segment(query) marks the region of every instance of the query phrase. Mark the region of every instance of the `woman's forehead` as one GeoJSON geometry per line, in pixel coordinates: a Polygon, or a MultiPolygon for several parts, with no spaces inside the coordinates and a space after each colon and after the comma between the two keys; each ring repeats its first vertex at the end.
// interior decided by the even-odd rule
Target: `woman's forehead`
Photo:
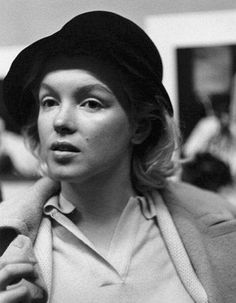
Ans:
{"type": "Polygon", "coordinates": [[[36,87],[39,88],[42,81],[45,77],[47,75],[53,71],[58,71],[75,70],[77,69],[86,71],[95,77],[100,81],[104,83],[114,93],[121,104],[127,109],[128,103],[128,98],[123,86],[122,83],[119,72],[112,66],[95,58],[87,56],[75,56],[71,57],[64,55],[58,55],[58,56],[51,58],[44,62],[43,66],[41,70],[40,76],[38,79],[36,87]]]}

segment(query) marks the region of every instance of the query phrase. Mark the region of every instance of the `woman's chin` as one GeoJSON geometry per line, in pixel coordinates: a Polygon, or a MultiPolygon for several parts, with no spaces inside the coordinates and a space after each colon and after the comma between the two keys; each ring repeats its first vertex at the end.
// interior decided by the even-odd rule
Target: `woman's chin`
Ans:
{"type": "Polygon", "coordinates": [[[65,171],[60,171],[52,169],[49,168],[48,173],[49,177],[57,181],[68,181],[74,179],[75,176],[73,174],[69,174],[67,170],[67,172],[65,171]]]}
{"type": "Polygon", "coordinates": [[[87,178],[82,174],[78,174],[78,172],[76,172],[76,173],[67,169],[63,170],[51,169],[49,168],[48,172],[48,176],[53,179],[60,182],[68,182],[79,183],[81,179],[87,178]]]}
{"type": "Polygon", "coordinates": [[[64,182],[73,182],[78,181],[78,178],[76,178],[73,176],[66,174],[49,174],[49,176],[53,179],[57,181],[64,182]]]}

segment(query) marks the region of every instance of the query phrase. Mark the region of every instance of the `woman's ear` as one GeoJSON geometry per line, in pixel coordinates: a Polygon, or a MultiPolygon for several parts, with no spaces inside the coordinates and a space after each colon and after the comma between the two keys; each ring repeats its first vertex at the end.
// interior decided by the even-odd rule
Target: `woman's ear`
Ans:
{"type": "Polygon", "coordinates": [[[144,119],[138,123],[134,126],[134,133],[132,138],[131,141],[134,145],[136,145],[140,144],[147,138],[151,131],[151,122],[149,120],[145,119],[144,119]]]}

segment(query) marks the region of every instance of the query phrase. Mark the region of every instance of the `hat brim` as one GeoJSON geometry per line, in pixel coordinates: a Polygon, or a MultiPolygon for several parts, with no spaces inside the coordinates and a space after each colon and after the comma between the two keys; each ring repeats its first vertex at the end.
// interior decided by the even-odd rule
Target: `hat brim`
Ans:
{"type": "Polygon", "coordinates": [[[144,86],[146,80],[152,82],[151,87],[158,86],[157,92],[163,97],[162,102],[168,113],[173,116],[173,108],[168,94],[162,83],[162,64],[160,56],[156,48],[150,38],[135,24],[129,20],[112,13],[99,11],[82,14],[76,17],[70,21],[60,30],[49,36],[41,39],[30,45],[20,52],[13,62],[3,84],[3,95],[5,104],[9,113],[17,123],[21,127],[28,123],[28,118],[34,106],[29,91],[24,92],[27,83],[32,74],[32,70],[35,65],[40,66],[51,56],[56,56],[57,54],[80,55],[84,54],[96,57],[102,60],[107,60],[112,64],[117,64],[117,57],[122,58],[119,68],[123,69],[127,73],[124,66],[133,73],[135,77],[139,76],[144,86]],[[140,41],[146,42],[140,46],[140,41]],[[114,27],[114,31],[107,26],[114,27]],[[25,97],[24,93],[29,94],[25,97]],[[131,62],[123,62],[126,60],[131,62]]]}

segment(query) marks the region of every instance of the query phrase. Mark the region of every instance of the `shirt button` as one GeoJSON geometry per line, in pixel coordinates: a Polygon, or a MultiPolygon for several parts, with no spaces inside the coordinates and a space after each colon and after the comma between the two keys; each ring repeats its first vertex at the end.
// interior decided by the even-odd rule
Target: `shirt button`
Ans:
{"type": "Polygon", "coordinates": [[[54,208],[51,212],[51,217],[55,218],[53,217],[56,215],[57,211],[56,209],[55,209],[54,208]]]}

